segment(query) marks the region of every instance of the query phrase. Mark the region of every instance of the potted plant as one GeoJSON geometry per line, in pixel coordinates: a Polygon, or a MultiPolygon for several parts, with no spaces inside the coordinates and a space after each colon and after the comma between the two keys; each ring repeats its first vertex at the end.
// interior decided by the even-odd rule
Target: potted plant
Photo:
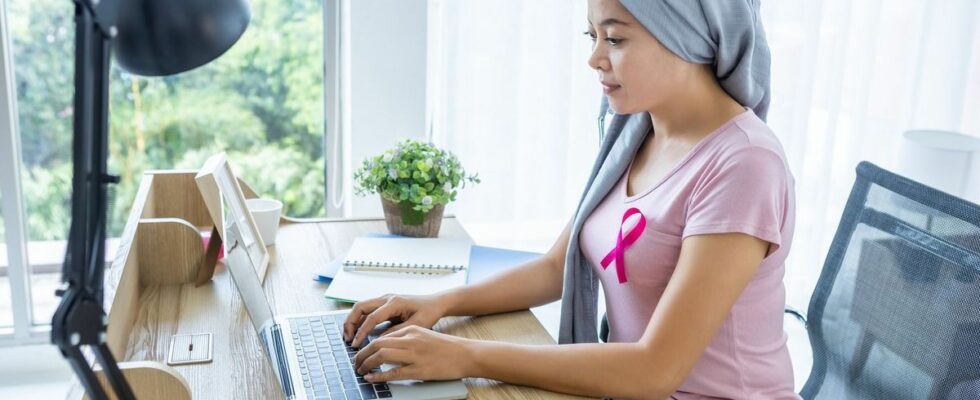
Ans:
{"type": "Polygon", "coordinates": [[[437,237],[445,205],[455,200],[458,189],[464,188],[467,182],[474,183],[481,182],[476,175],[468,176],[456,156],[431,144],[407,139],[379,155],[365,159],[354,175],[356,194],[362,196],[376,193],[380,196],[389,233],[417,237],[437,237]]]}

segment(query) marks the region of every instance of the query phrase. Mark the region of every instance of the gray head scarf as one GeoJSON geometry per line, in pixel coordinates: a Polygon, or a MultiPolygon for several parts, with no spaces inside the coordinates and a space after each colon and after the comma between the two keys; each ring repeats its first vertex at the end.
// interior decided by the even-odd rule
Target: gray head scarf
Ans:
{"type": "MultiPolygon", "coordinates": [[[[758,0],[620,0],[623,6],[668,49],[688,62],[713,65],[716,77],[726,92],[742,105],[752,108],[756,115],[765,120],[769,103],[769,71],[770,55],[760,20],[758,0]]],[[[580,251],[579,236],[584,222],[624,173],[651,128],[649,113],[643,112],[635,114],[615,114],[603,134],[599,152],[573,222],[566,254],[559,334],[559,343],[597,342],[597,295],[598,281],[589,262],[580,251]]],[[[607,99],[603,96],[599,122],[600,132],[603,132],[603,120],[608,109],[607,99]]]]}
{"type": "Polygon", "coordinates": [[[677,56],[691,63],[712,65],[717,79],[730,96],[744,106],[752,108],[756,115],[765,120],[767,115],[770,97],[770,54],[761,21],[758,0],[620,0],[621,4],[662,44],[677,56]]]}

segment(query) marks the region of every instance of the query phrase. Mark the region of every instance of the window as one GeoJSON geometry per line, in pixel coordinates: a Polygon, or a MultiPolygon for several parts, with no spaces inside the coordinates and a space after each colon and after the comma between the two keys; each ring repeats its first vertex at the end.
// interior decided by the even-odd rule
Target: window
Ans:
{"type": "MultiPolygon", "coordinates": [[[[121,182],[110,191],[109,237],[118,237],[122,232],[143,171],[150,169],[198,169],[211,154],[225,151],[241,176],[262,195],[283,200],[286,214],[299,217],[322,216],[324,207],[323,104],[324,57],[322,4],[320,0],[252,0],[252,20],[242,39],[217,61],[178,76],[151,78],[131,76],[114,65],[110,73],[110,171],[121,176],[121,182]]],[[[62,0],[5,0],[11,46],[21,149],[21,179],[25,208],[34,325],[48,324],[58,300],[53,294],[58,285],[70,219],[74,33],[74,3],[62,0]]],[[[0,313],[0,326],[6,321],[0,313]]],[[[113,258],[113,248],[106,255],[113,258]]]]}

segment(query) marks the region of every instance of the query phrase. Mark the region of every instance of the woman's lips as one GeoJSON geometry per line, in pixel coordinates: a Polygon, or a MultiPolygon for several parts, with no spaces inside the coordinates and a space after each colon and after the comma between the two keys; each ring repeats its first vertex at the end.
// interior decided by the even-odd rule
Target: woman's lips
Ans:
{"type": "Polygon", "coordinates": [[[605,94],[609,94],[614,91],[620,88],[622,86],[618,85],[605,83],[603,81],[602,85],[603,87],[603,91],[605,94]]]}

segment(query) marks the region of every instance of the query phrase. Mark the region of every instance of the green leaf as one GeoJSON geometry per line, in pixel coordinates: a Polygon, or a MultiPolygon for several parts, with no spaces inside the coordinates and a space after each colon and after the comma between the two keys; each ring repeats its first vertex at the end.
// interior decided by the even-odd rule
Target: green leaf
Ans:
{"type": "Polygon", "coordinates": [[[453,153],[434,147],[430,144],[412,140],[404,140],[380,154],[365,159],[360,169],[355,172],[355,190],[360,196],[373,190],[382,191],[391,198],[403,201],[419,210],[429,211],[434,204],[447,204],[456,199],[457,193],[456,188],[465,187],[467,182],[479,183],[477,175],[469,176],[453,153]],[[427,205],[420,204],[425,196],[431,197],[431,203],[427,205]],[[389,178],[389,169],[393,169],[397,179],[389,178]]]}

